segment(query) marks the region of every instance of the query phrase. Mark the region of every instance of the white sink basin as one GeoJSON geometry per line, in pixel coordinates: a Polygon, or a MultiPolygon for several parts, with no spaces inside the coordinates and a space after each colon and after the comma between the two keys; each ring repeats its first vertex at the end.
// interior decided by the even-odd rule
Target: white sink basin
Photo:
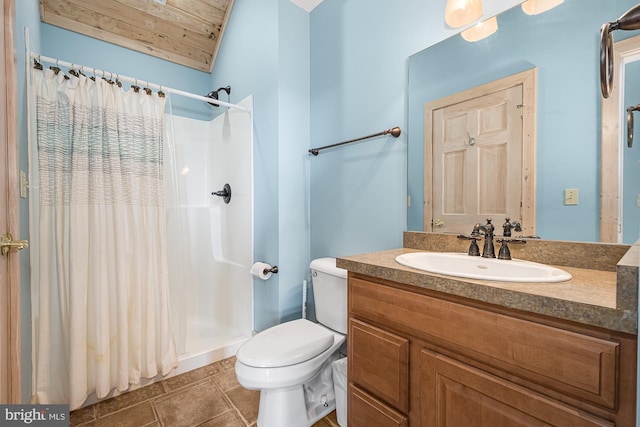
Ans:
{"type": "Polygon", "coordinates": [[[396,257],[396,261],[403,265],[428,272],[465,278],[496,281],[521,282],[530,282],[541,283],[566,281],[572,278],[571,274],[563,270],[542,264],[523,260],[502,260],[490,258],[484,258],[477,256],[470,256],[464,253],[428,252],[414,252],[400,255],[396,257]]]}

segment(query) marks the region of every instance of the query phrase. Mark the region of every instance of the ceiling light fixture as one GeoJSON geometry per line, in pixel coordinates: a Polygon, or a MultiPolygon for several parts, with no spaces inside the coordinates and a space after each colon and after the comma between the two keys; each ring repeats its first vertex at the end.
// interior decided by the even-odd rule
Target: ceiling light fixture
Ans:
{"type": "Polygon", "coordinates": [[[528,0],[521,4],[522,9],[526,14],[531,15],[535,15],[543,13],[561,4],[565,0],[528,0]]]}
{"type": "Polygon", "coordinates": [[[469,42],[475,42],[483,39],[489,36],[494,33],[498,30],[498,25],[497,18],[494,16],[471,27],[461,32],[461,35],[463,39],[469,42]]]}
{"type": "Polygon", "coordinates": [[[457,28],[465,26],[480,18],[481,18],[483,12],[482,7],[482,0],[448,0],[446,5],[445,16],[445,21],[451,28],[457,28]]]}

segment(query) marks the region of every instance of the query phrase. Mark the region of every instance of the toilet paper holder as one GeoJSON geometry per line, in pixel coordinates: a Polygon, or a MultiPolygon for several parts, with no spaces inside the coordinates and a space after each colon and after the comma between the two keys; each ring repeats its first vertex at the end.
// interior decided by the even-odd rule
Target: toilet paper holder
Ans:
{"type": "Polygon", "coordinates": [[[260,279],[265,280],[269,279],[273,273],[278,273],[278,267],[273,265],[273,267],[269,264],[262,262],[257,262],[252,265],[250,270],[250,274],[260,279]]]}
{"type": "Polygon", "coordinates": [[[278,273],[278,266],[274,266],[270,268],[266,268],[263,270],[263,274],[265,275],[270,272],[276,274],[278,273]]]}

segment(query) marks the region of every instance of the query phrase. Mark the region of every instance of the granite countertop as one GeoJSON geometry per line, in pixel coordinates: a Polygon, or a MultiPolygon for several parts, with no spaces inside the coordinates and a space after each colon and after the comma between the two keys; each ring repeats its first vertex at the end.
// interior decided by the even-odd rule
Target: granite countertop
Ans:
{"type": "Polygon", "coordinates": [[[337,258],[337,266],[353,272],[510,308],[525,311],[632,334],[637,334],[638,312],[638,266],[640,259],[639,246],[547,241],[535,240],[527,241],[527,245],[512,245],[511,250],[513,258],[526,259],[555,266],[572,274],[572,280],[558,283],[522,283],[476,280],[429,273],[401,265],[395,261],[395,257],[403,253],[419,251],[466,252],[467,242],[459,240],[454,236],[406,232],[403,248],[337,258]]]}

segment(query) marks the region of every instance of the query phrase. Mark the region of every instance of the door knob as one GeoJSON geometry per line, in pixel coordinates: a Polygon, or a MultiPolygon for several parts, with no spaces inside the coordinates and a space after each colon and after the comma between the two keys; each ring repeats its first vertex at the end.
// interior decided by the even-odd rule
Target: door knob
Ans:
{"type": "Polygon", "coordinates": [[[28,247],[28,240],[13,240],[10,233],[7,233],[0,236],[0,253],[5,256],[9,254],[8,253],[24,249],[28,247]]]}

